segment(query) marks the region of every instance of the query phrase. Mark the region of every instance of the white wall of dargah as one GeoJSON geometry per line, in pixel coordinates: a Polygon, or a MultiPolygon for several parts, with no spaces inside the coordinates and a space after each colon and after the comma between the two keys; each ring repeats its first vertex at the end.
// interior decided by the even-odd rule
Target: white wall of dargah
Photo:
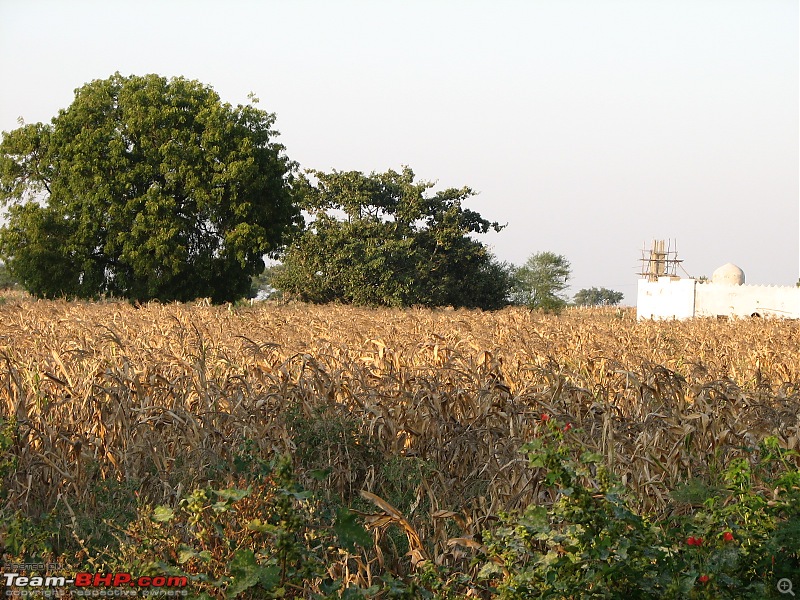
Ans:
{"type": "Polygon", "coordinates": [[[744,275],[739,268],[729,264],[715,271],[711,281],[701,281],[689,278],[661,277],[654,281],[640,279],[638,283],[637,314],[638,319],[682,319],[696,317],[748,317],[752,316],[771,317],[800,318],[800,288],[787,286],[744,285],[744,275]]]}

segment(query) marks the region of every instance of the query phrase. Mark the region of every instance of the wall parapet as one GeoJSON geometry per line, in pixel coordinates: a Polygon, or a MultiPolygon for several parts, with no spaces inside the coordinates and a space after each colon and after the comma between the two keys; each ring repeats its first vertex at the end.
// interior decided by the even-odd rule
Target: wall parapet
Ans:
{"type": "Polygon", "coordinates": [[[731,284],[697,281],[689,278],[685,279],[661,277],[656,281],[639,279],[637,302],[637,318],[642,319],[682,319],[695,317],[738,316],[736,317],[765,316],[800,319],[800,288],[791,286],[731,284]]]}

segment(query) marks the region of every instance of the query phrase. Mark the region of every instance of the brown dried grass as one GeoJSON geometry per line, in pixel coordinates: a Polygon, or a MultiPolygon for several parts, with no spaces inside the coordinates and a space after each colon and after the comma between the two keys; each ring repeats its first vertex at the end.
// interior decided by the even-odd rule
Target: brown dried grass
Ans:
{"type": "MultiPolygon", "coordinates": [[[[139,481],[141,496],[153,502],[173,502],[193,486],[206,484],[210,466],[229,463],[242,441],[251,439],[262,456],[296,451],[297,440],[287,413],[291,410],[307,419],[349,419],[382,457],[414,458],[430,466],[403,518],[415,537],[437,545],[440,556],[461,552],[444,522],[455,521],[465,546],[492,515],[549,499],[536,471],[528,468],[518,448],[533,435],[542,412],[579,429],[569,432],[600,454],[640,499],[643,509],[669,510],[668,491],[683,480],[733,458],[768,435],[776,435],[785,447],[800,449],[800,359],[798,322],[762,319],[729,321],[637,322],[629,309],[568,310],[556,317],[511,308],[495,313],[461,310],[410,310],[271,304],[239,308],[198,305],[52,302],[15,298],[0,307],[0,409],[4,418],[17,417],[18,438],[13,449],[18,468],[4,480],[8,505],[35,516],[62,502],[92,506],[96,480],[139,481]],[[427,515],[414,514],[424,504],[427,515]]],[[[359,443],[346,440],[323,456],[332,471],[325,483],[327,493],[352,499],[363,489],[372,501],[382,493],[380,467],[354,455],[359,443]]]]}

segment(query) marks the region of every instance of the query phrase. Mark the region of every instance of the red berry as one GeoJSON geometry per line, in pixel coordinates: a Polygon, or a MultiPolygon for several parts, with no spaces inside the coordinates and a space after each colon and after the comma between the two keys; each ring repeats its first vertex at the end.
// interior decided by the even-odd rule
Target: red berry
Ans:
{"type": "Polygon", "coordinates": [[[707,581],[708,583],[709,577],[706,575],[702,575],[698,578],[700,582],[705,584],[707,581]]]}
{"type": "Polygon", "coordinates": [[[541,421],[545,422],[549,420],[550,418],[550,416],[548,414],[544,413],[541,416],[541,421]]]}
{"type": "Polygon", "coordinates": [[[726,531],[723,535],[723,540],[726,542],[730,542],[734,540],[734,536],[733,535],[730,531],[726,531]]]}
{"type": "Polygon", "coordinates": [[[703,542],[703,538],[695,538],[694,536],[690,536],[689,538],[688,536],[686,543],[690,546],[702,546],[703,542]]]}

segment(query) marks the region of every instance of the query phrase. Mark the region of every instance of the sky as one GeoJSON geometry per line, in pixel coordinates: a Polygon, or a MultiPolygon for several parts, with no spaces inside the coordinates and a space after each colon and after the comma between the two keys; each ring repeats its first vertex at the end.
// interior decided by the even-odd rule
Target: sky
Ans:
{"type": "Polygon", "coordinates": [[[482,237],[499,259],[520,265],[534,252],[549,251],[565,256],[573,266],[570,293],[593,286],[623,291],[626,304],[634,304],[642,249],[653,239],[670,239],[687,276],[710,276],[716,267],[731,261],[743,269],[749,284],[795,285],[800,274],[800,121],[800,23],[797,0],[636,0],[420,1],[0,0],[0,131],[16,129],[20,116],[26,123],[47,122],[73,101],[75,88],[119,71],[123,75],[183,76],[212,86],[227,103],[247,103],[250,91],[260,99],[259,107],[274,113],[287,155],[306,169],[378,172],[410,166],[419,179],[437,182],[437,189],[468,186],[479,192],[466,206],[508,227],[482,237]]]}

